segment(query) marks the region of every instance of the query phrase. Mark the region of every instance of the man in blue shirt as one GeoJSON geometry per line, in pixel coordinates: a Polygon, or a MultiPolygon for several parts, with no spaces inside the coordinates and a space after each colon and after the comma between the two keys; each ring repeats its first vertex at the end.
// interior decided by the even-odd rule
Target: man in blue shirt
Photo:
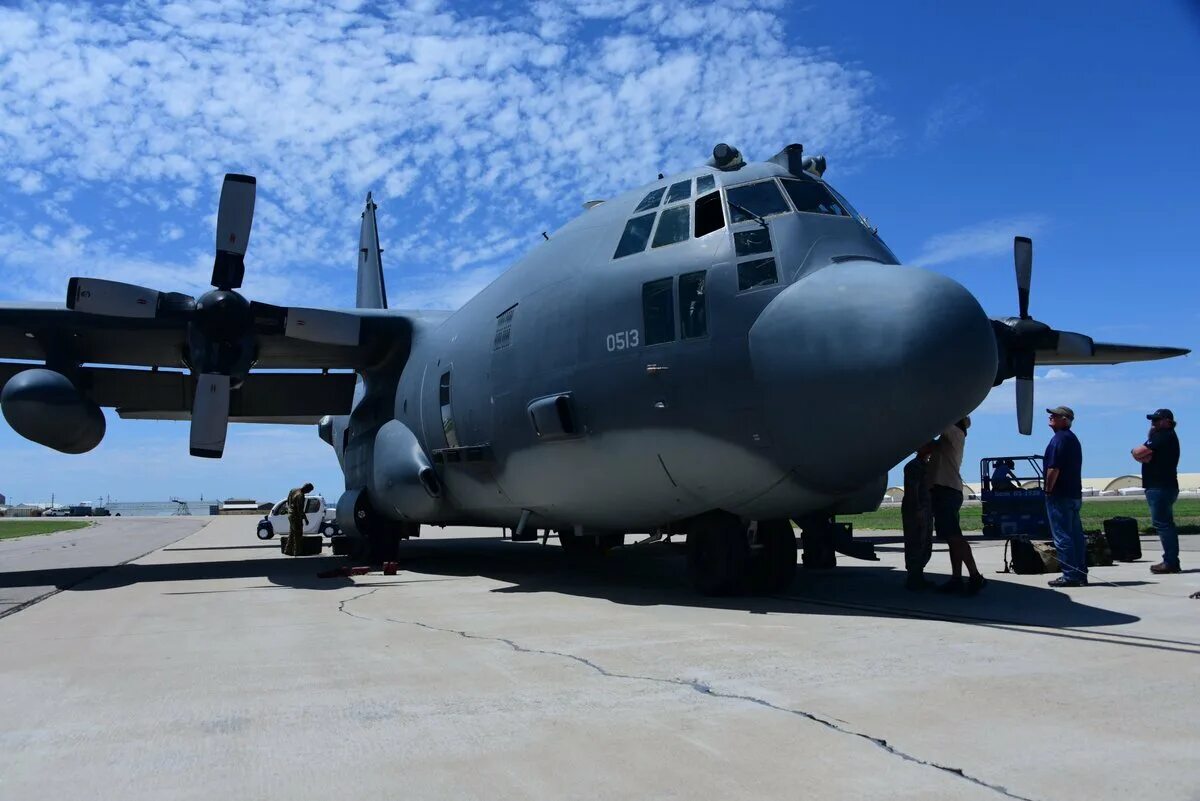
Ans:
{"type": "Polygon", "coordinates": [[[1149,568],[1154,574],[1180,573],[1178,535],[1173,516],[1173,507],[1178,497],[1179,489],[1177,470],[1180,453],[1179,441],[1175,431],[1175,422],[1172,411],[1168,409],[1159,409],[1146,416],[1152,423],[1146,442],[1132,450],[1132,455],[1142,466],[1142,484],[1150,510],[1152,523],[1158,534],[1164,550],[1163,561],[1149,568]]]}
{"type": "Polygon", "coordinates": [[[1069,407],[1059,406],[1048,410],[1050,428],[1055,432],[1044,453],[1046,503],[1048,519],[1062,572],[1061,577],[1048,583],[1053,587],[1078,587],[1087,585],[1086,542],[1080,516],[1082,501],[1082,450],[1078,439],[1071,430],[1075,414],[1069,407]]]}

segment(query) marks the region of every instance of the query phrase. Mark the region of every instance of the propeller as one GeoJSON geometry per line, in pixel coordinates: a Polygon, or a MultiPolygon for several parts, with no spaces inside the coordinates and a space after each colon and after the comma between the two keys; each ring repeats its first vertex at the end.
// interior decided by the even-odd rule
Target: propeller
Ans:
{"type": "Polygon", "coordinates": [[[1015,275],[1017,288],[1019,317],[995,321],[1000,359],[996,384],[1010,377],[1015,377],[1015,399],[1019,433],[1027,435],[1032,433],[1034,405],[1034,371],[1039,351],[1051,351],[1063,357],[1093,355],[1094,344],[1090,337],[1072,332],[1058,331],[1030,316],[1029,311],[1033,256],[1032,241],[1029,237],[1016,236],[1013,245],[1015,275]]]}
{"type": "Polygon", "coordinates": [[[186,361],[196,380],[191,416],[190,451],[193,456],[220,458],[223,452],[229,415],[231,392],[241,386],[257,358],[259,336],[276,335],[326,344],[356,346],[360,340],[360,321],[357,316],[336,311],[279,306],[247,300],[235,290],[242,286],[245,272],[245,257],[253,219],[257,181],[252,175],[226,174],[218,207],[214,262],[211,279],[212,289],[197,299],[182,293],[166,293],[130,284],[100,279],[76,277],[69,280],[66,306],[76,311],[113,317],[175,321],[187,327],[186,361]]]}

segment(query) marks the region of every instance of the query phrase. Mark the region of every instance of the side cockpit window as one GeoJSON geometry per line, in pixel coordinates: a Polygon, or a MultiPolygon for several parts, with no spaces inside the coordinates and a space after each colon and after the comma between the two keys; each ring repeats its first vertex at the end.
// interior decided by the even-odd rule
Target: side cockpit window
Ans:
{"type": "Polygon", "coordinates": [[[665,203],[668,205],[679,201],[691,198],[691,179],[679,182],[671,185],[667,193],[665,203]]]}
{"type": "Polygon", "coordinates": [[[655,220],[655,214],[651,213],[630,219],[627,223],[614,255],[615,260],[631,254],[639,253],[645,249],[655,220]]]}
{"type": "Polygon", "coordinates": [[[645,342],[647,346],[674,341],[675,337],[674,325],[673,278],[665,278],[643,284],[642,292],[643,312],[643,320],[645,335],[645,342]]]}
{"type": "Polygon", "coordinates": [[[710,174],[699,176],[696,180],[696,191],[697,195],[701,195],[707,192],[714,190],[716,186],[714,176],[710,174]]]}
{"type": "Polygon", "coordinates": [[[690,203],[668,208],[661,213],[652,246],[656,248],[687,240],[689,237],[690,203]]]}
{"type": "Polygon", "coordinates": [[[722,229],[725,225],[724,213],[719,192],[713,192],[700,198],[696,202],[695,227],[694,237],[698,238],[722,229]]]}
{"type": "Polygon", "coordinates": [[[706,272],[700,271],[680,275],[679,280],[679,310],[681,339],[701,338],[707,334],[706,299],[705,292],[706,272]]]}
{"type": "Polygon", "coordinates": [[[665,188],[659,188],[648,193],[639,204],[634,211],[639,212],[656,208],[659,204],[666,190],[665,188]]]}

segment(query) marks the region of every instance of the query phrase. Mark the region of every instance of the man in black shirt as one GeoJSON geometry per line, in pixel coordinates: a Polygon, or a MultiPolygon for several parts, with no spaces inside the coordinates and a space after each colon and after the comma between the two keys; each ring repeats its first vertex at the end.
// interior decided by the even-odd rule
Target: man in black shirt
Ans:
{"type": "Polygon", "coordinates": [[[1164,551],[1162,562],[1151,567],[1154,574],[1180,573],[1178,535],[1173,516],[1173,508],[1179,493],[1177,470],[1180,453],[1180,446],[1175,430],[1176,422],[1170,409],[1159,409],[1146,416],[1152,422],[1147,441],[1132,450],[1133,458],[1142,464],[1142,483],[1150,511],[1152,523],[1160,538],[1164,551]]]}

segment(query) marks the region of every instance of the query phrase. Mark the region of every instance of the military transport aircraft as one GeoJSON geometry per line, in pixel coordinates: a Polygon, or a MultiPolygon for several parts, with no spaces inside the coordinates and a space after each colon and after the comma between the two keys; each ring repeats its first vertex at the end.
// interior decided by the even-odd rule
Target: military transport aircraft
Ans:
{"type": "Polygon", "coordinates": [[[385,558],[425,523],[513,527],[516,534],[556,529],[568,557],[582,558],[621,544],[630,533],[686,533],[691,577],[702,592],[773,591],[791,580],[798,559],[792,519],[802,528],[806,564],[832,554],[836,515],[876,509],[888,469],[948,424],[975,409],[994,385],[1015,376],[1019,430],[1031,432],[1035,364],[1109,364],[1184,355],[1184,349],[1101,344],[1082,334],[1055,330],[1028,315],[1033,245],[1024,237],[1015,239],[1019,316],[990,320],[967,290],[945,276],[900,264],[874,230],[824,178],[826,161],[792,144],[764,163],[747,163],[735,148],[720,143],[706,165],[658,180],[612,199],[593,203],[454,313],[388,309],[373,203],[368,194],[360,235],[356,310],[309,309],[250,302],[239,295],[254,206],[255,178],[228,174],[221,193],[211,291],[198,298],[93,278],[71,278],[65,307],[0,304],[0,359],[0,376],[2,413],[18,434],[67,454],[89,451],[103,439],[107,406],[124,418],[190,420],[193,456],[220,457],[228,422],[314,423],[341,463],[346,489],[336,508],[349,547],[359,557],[385,558]]]}

